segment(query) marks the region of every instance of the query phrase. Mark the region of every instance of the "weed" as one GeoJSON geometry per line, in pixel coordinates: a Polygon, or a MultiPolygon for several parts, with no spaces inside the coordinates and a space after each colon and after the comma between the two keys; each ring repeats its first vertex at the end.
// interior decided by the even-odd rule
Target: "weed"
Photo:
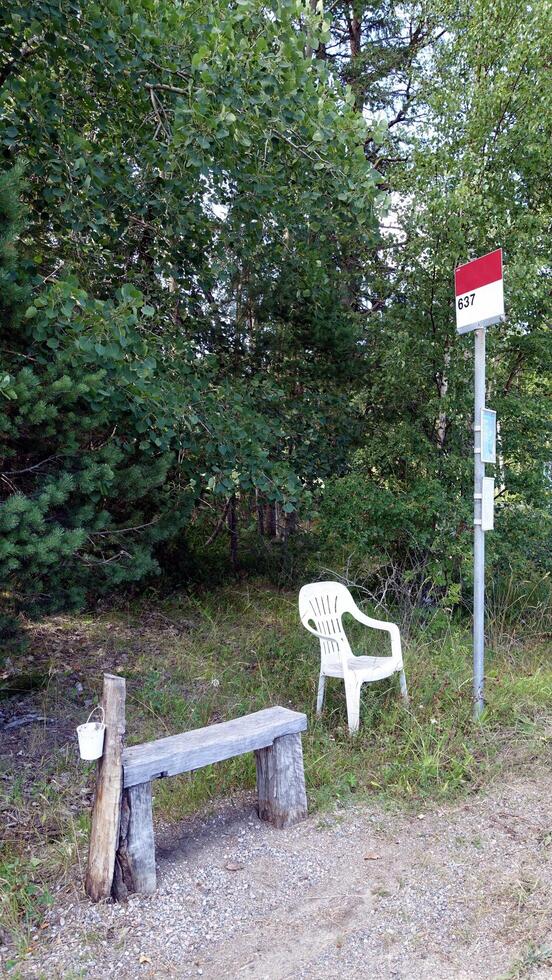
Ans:
{"type": "Polygon", "coordinates": [[[552,627],[552,610],[550,573],[530,578],[524,578],[512,573],[502,577],[495,583],[491,581],[486,603],[488,635],[491,645],[500,647],[503,651],[512,650],[526,645],[529,638],[541,638],[549,634],[552,627]]]}
{"type": "Polygon", "coordinates": [[[48,888],[37,885],[34,880],[40,873],[41,860],[33,855],[26,860],[4,849],[4,853],[0,857],[0,920],[3,925],[3,929],[18,933],[20,939],[28,939],[31,931],[39,924],[44,911],[52,902],[52,896],[48,888]]]}
{"type": "Polygon", "coordinates": [[[539,947],[531,944],[519,959],[511,968],[503,978],[503,980],[522,980],[531,976],[533,968],[548,967],[552,966],[552,948],[543,946],[539,947]]]}

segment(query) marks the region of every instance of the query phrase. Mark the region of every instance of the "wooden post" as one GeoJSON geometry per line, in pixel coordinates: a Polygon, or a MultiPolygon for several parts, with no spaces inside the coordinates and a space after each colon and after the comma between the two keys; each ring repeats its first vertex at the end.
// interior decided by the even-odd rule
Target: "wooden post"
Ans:
{"type": "Polygon", "coordinates": [[[273,745],[256,751],[258,806],[259,818],[268,821],[278,828],[282,828],[293,825],[307,816],[307,803],[304,774],[301,734],[296,733],[275,738],[273,745]]]}
{"type": "Polygon", "coordinates": [[[122,755],[125,730],[125,704],[126,686],[124,678],[104,673],[103,701],[106,728],[103,754],[98,763],[95,798],[93,808],[87,872],[85,882],[86,893],[94,902],[110,898],[114,872],[115,857],[119,835],[120,812],[123,780],[122,755]]]}
{"type": "Polygon", "coordinates": [[[151,782],[131,786],[123,791],[119,843],[116,858],[113,888],[113,896],[118,900],[125,900],[130,893],[152,894],[156,888],[155,850],[152,811],[152,801],[151,782]]]}

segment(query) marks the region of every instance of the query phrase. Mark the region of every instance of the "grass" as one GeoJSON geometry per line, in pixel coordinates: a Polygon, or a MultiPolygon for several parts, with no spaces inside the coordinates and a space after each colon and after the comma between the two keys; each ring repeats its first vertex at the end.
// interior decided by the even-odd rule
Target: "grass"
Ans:
{"type": "MultiPolygon", "coordinates": [[[[314,710],[319,659],[316,642],[299,626],[295,594],[277,592],[260,583],[192,596],[181,595],[92,616],[59,616],[29,628],[30,647],[15,669],[8,669],[6,684],[24,689],[26,676],[41,680],[33,694],[25,694],[54,725],[28,726],[18,730],[24,758],[11,754],[1,775],[4,794],[1,806],[8,830],[0,852],[2,927],[24,950],[34,941],[43,910],[59,887],[76,880],[75,869],[85,861],[92,767],[78,761],[74,728],[100,696],[103,670],[115,671],[127,677],[127,742],[132,743],[205,725],[276,703],[307,711],[310,727],[303,740],[310,810],[339,807],[374,794],[408,805],[476,791],[490,776],[547,750],[546,717],[552,697],[552,659],[545,639],[532,636],[530,644],[496,642],[487,657],[487,709],[477,726],[471,720],[471,637],[464,628],[449,625],[434,632],[430,625],[405,642],[405,665],[412,701],[407,711],[401,702],[396,678],[364,687],[360,731],[354,739],[348,736],[343,683],[328,681],[324,717],[315,719],[314,710]]],[[[155,817],[172,822],[216,800],[254,788],[254,758],[245,756],[155,785],[155,817]]],[[[383,651],[385,636],[350,623],[357,652],[383,651]]]]}
{"type": "Polygon", "coordinates": [[[546,946],[537,946],[531,943],[527,949],[505,976],[502,980],[523,980],[532,976],[535,970],[540,972],[540,968],[545,967],[552,967],[552,947],[546,946]]]}

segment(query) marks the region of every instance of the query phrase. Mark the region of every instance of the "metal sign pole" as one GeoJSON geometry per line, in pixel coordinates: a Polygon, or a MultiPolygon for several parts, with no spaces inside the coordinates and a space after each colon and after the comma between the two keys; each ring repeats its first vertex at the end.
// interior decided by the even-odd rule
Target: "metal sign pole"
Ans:
{"type": "Polygon", "coordinates": [[[474,416],[474,597],[473,640],[474,670],[474,686],[473,690],[474,708],[474,718],[478,718],[482,713],[484,705],[483,693],[484,689],[484,596],[485,534],[482,525],[482,505],[483,479],[485,475],[485,466],[481,459],[482,439],[481,425],[482,411],[485,405],[485,327],[477,327],[475,331],[474,364],[475,369],[474,374],[475,411],[474,416]]]}
{"type": "Polygon", "coordinates": [[[497,249],[457,267],[454,273],[455,289],[456,327],[459,334],[475,331],[474,366],[475,411],[474,416],[474,548],[473,651],[474,667],[473,708],[474,718],[479,719],[484,707],[484,689],[485,531],[494,528],[494,480],[485,476],[485,461],[494,465],[496,458],[496,412],[485,408],[485,328],[504,319],[504,302],[502,248],[497,249]]]}

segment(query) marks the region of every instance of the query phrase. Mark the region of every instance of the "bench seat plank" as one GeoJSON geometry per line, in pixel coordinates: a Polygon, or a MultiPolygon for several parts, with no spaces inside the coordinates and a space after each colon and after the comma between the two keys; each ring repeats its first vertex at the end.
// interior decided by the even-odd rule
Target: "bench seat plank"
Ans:
{"type": "Polygon", "coordinates": [[[307,715],[280,706],[276,706],[255,712],[244,717],[126,748],[123,753],[124,788],[129,788],[161,777],[181,774],[242,754],[271,746],[276,738],[305,731],[307,727],[307,715]]]}

